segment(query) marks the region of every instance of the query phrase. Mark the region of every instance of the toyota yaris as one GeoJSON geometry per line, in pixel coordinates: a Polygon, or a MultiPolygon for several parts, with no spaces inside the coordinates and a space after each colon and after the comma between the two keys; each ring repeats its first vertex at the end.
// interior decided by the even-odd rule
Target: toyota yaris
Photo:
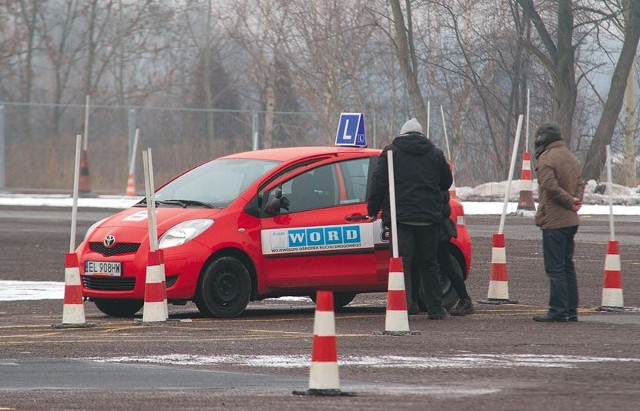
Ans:
{"type": "MultiPolygon", "coordinates": [[[[230,155],[204,163],[174,178],[156,190],[154,196],[159,248],[163,250],[168,303],[182,304],[192,300],[205,316],[233,317],[243,313],[250,301],[279,296],[315,296],[316,290],[333,290],[336,307],[346,306],[358,293],[387,292],[389,256],[389,234],[380,221],[370,222],[362,218],[366,213],[366,197],[368,182],[381,150],[349,147],[300,147],[262,150],[230,155]]],[[[150,249],[146,198],[132,207],[96,223],[90,228],[78,249],[83,296],[94,302],[103,313],[112,316],[131,316],[143,307],[147,261],[150,249]]],[[[466,279],[470,269],[472,249],[471,240],[465,225],[463,206],[452,198],[452,219],[458,226],[458,236],[449,243],[453,267],[466,279]]],[[[450,308],[459,298],[443,275],[444,304],[450,308]]]]}

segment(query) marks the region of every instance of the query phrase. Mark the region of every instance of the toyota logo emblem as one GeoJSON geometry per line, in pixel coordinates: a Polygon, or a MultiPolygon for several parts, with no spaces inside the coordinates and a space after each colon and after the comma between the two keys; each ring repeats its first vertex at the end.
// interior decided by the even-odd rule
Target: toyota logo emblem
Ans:
{"type": "Polygon", "coordinates": [[[103,242],[103,244],[106,246],[104,247],[110,248],[114,246],[116,240],[114,235],[110,235],[106,236],[103,242]]]}

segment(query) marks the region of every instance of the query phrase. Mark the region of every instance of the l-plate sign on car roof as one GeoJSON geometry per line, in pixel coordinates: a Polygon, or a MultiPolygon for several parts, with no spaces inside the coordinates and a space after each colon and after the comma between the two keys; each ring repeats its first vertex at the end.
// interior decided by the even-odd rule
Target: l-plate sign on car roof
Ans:
{"type": "Polygon", "coordinates": [[[341,113],[335,143],[336,146],[347,146],[366,147],[367,145],[365,133],[364,116],[362,113],[341,113]]]}

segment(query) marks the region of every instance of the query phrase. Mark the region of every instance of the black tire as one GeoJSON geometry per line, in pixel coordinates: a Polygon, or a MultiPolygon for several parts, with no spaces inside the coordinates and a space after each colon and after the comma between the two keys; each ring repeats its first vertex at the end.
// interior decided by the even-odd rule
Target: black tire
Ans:
{"type": "MultiPolygon", "coordinates": [[[[337,310],[346,306],[356,297],[357,293],[343,292],[334,292],[333,294],[334,310],[337,310]]],[[[309,296],[315,304],[316,301],[316,293],[314,293],[309,296]]]]}
{"type": "Polygon", "coordinates": [[[108,316],[117,317],[132,317],[144,306],[144,301],[140,300],[114,300],[98,299],[93,301],[99,310],[108,316]]]}
{"type": "Polygon", "coordinates": [[[230,318],[240,315],[246,308],[250,299],[252,286],[249,272],[242,262],[235,258],[226,256],[219,258],[208,264],[200,278],[194,302],[202,314],[215,317],[230,318]]]}
{"type": "MultiPolygon", "coordinates": [[[[440,280],[442,285],[443,293],[442,303],[444,307],[448,310],[450,309],[458,302],[459,298],[458,294],[452,286],[450,281],[445,275],[441,275],[440,280]]],[[[456,275],[463,279],[463,275],[461,266],[457,259],[452,255],[450,255],[451,265],[455,275],[456,275]]]]}

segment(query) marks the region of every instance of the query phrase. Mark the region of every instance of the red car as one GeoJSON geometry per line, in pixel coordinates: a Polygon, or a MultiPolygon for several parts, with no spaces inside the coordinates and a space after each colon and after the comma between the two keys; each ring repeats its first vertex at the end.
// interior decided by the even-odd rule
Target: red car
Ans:
{"type": "MultiPolygon", "coordinates": [[[[204,315],[220,317],[234,317],[242,313],[250,301],[282,296],[315,296],[316,290],[333,290],[336,307],[346,306],[358,293],[387,291],[389,256],[388,231],[384,230],[379,219],[372,223],[361,218],[366,214],[366,197],[368,182],[381,150],[349,147],[300,147],[262,150],[229,155],[200,165],[178,176],[155,191],[158,244],[164,255],[168,303],[182,304],[192,300],[204,315]]],[[[83,295],[93,301],[103,313],[113,316],[131,316],[143,307],[149,241],[146,199],[136,205],[92,225],[78,249],[83,295]]],[[[452,199],[452,220],[458,224],[458,237],[452,240],[450,246],[454,266],[465,279],[470,271],[472,244],[464,222],[463,206],[452,199]]],[[[443,276],[444,303],[449,308],[459,299],[443,276]]]]}

